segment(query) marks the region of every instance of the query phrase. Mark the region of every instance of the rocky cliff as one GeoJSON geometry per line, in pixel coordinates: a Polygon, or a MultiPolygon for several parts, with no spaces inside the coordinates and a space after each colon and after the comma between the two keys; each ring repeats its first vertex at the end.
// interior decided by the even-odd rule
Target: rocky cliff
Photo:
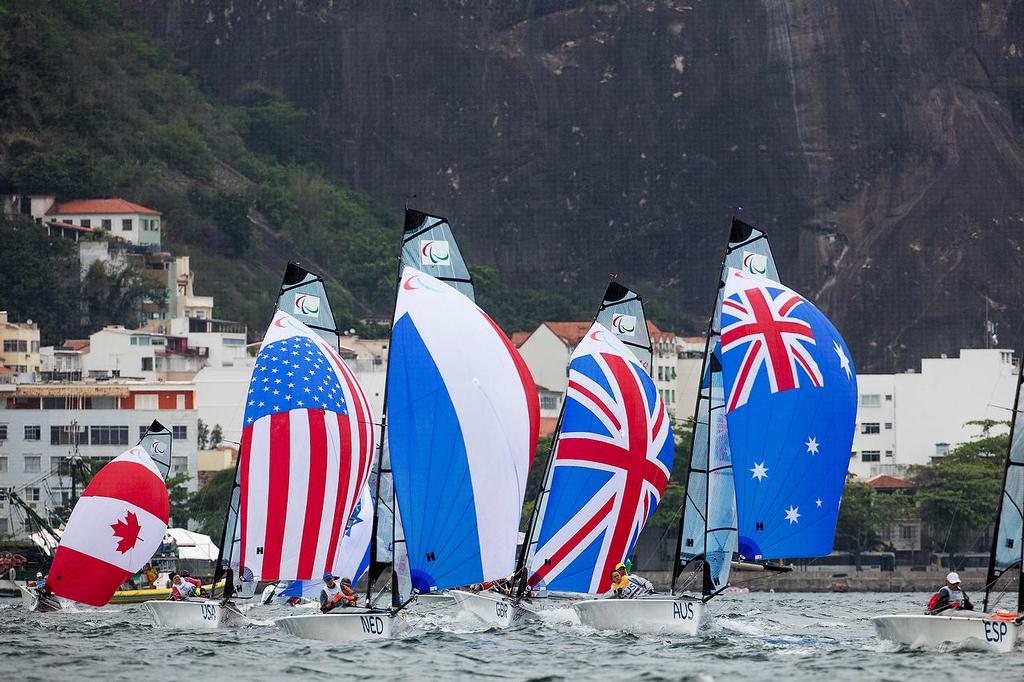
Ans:
{"type": "Polygon", "coordinates": [[[581,302],[596,300],[610,271],[647,294],[659,316],[695,332],[706,318],[731,212],[742,206],[744,218],[768,229],[783,276],[823,305],[849,340],[861,370],[907,369],[920,357],[983,344],[986,300],[1004,346],[1024,348],[1024,148],[1024,1],[776,0],[548,0],[403,0],[314,2],[307,0],[119,0],[136,23],[166,41],[228,101],[252,80],[281,91],[310,114],[308,132],[322,143],[327,164],[356,186],[397,208],[405,195],[417,194],[416,205],[447,215],[458,225],[469,258],[497,266],[504,277],[544,288],[572,290],[581,302]]]}

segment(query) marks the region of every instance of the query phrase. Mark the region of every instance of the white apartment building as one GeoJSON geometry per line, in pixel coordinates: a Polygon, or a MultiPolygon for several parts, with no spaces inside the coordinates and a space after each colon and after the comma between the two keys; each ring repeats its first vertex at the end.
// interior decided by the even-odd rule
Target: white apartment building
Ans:
{"type": "Polygon", "coordinates": [[[61,203],[54,203],[46,210],[45,221],[94,229],[98,228],[112,236],[137,245],[159,247],[161,242],[161,213],[153,209],[130,202],[120,198],[109,199],[79,199],[61,203]]]}
{"type": "MultiPolygon", "coordinates": [[[[100,383],[33,384],[5,387],[0,392],[0,488],[12,489],[41,516],[46,517],[54,508],[67,504],[71,486],[66,460],[77,449],[80,456],[98,464],[111,459],[138,442],[155,419],[172,431],[172,474],[189,474],[188,488],[195,491],[197,482],[197,419],[194,384],[187,382],[144,383],[112,380],[100,383]]],[[[9,502],[0,501],[0,535],[24,533],[24,513],[9,502]]]]}
{"type": "Polygon", "coordinates": [[[966,422],[981,420],[1010,421],[1018,369],[1011,349],[962,349],[958,358],[927,358],[922,360],[920,372],[880,375],[858,374],[858,413],[849,471],[864,479],[883,474],[899,476],[911,465],[926,464],[958,445],[978,437],[981,429],[966,422]]]}
{"type": "Polygon", "coordinates": [[[168,304],[169,316],[173,318],[186,318],[209,319],[213,318],[214,298],[210,296],[200,296],[195,294],[194,289],[195,276],[190,269],[190,257],[186,256],[174,257],[168,269],[168,304]]]}

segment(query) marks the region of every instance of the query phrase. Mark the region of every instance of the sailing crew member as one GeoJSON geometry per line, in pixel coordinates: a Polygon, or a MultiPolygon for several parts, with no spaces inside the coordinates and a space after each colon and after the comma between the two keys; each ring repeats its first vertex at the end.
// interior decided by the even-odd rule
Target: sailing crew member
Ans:
{"type": "Polygon", "coordinates": [[[324,586],[320,594],[320,608],[322,613],[327,613],[336,608],[342,608],[356,605],[356,596],[351,587],[351,579],[347,577],[338,582],[338,577],[329,572],[323,575],[324,586]]]}
{"type": "Polygon", "coordinates": [[[176,601],[186,600],[193,597],[199,596],[201,588],[200,581],[189,576],[184,576],[172,572],[171,577],[172,588],[168,599],[176,601]]]}
{"type": "Polygon", "coordinates": [[[951,609],[960,610],[975,610],[973,605],[966,594],[962,589],[960,579],[957,572],[950,572],[946,577],[945,582],[928,606],[930,615],[951,609]]]}
{"type": "Polygon", "coordinates": [[[609,597],[623,599],[634,599],[641,596],[655,593],[655,589],[650,581],[640,576],[627,574],[625,563],[619,563],[611,572],[611,590],[609,597]]]}
{"type": "Polygon", "coordinates": [[[159,571],[149,563],[147,563],[143,569],[142,574],[147,583],[148,588],[152,589],[155,588],[155,582],[159,575],[159,571]]]}

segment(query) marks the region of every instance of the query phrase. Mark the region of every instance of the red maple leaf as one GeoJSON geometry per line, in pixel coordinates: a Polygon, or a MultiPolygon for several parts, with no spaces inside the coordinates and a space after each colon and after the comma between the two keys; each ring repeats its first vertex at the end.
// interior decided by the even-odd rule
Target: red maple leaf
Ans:
{"type": "Polygon", "coordinates": [[[134,547],[139,540],[139,535],[141,527],[134,512],[126,511],[126,518],[111,525],[114,537],[119,538],[116,549],[123,554],[134,547]]]}

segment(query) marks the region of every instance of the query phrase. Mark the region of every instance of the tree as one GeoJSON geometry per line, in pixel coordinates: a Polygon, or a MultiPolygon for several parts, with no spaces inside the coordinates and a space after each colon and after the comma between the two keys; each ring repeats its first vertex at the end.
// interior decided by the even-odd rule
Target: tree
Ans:
{"type": "Polygon", "coordinates": [[[185,486],[190,478],[187,473],[170,477],[166,482],[169,496],[170,508],[170,526],[186,528],[191,517],[191,495],[185,486]]]}
{"type": "Polygon", "coordinates": [[[166,299],[165,284],[149,280],[140,267],[132,263],[120,268],[101,261],[96,261],[90,267],[82,283],[82,304],[91,329],[113,324],[133,328],[137,327],[141,321],[142,306],[144,302],[164,303],[166,299]]]}
{"type": "Polygon", "coordinates": [[[205,422],[199,418],[197,428],[197,448],[200,450],[206,450],[208,446],[210,431],[205,422]]]}
{"type": "Polygon", "coordinates": [[[916,496],[919,514],[933,538],[935,551],[948,552],[953,556],[976,548],[976,534],[988,529],[994,518],[1002,486],[1003,457],[1009,442],[1008,433],[996,436],[983,437],[960,445],[949,453],[928,465],[913,467],[911,475],[917,486],[916,496]]]}
{"type": "Polygon", "coordinates": [[[198,523],[200,532],[208,535],[218,542],[222,532],[226,510],[234,483],[235,473],[234,466],[213,473],[204,486],[189,498],[189,516],[198,523]]]}
{"type": "Polygon", "coordinates": [[[209,435],[209,448],[213,449],[218,447],[223,441],[223,435],[222,428],[219,424],[215,424],[209,435]]]}
{"type": "Polygon", "coordinates": [[[836,529],[837,544],[853,553],[857,571],[861,570],[861,556],[863,552],[872,550],[882,545],[881,532],[912,512],[912,501],[902,492],[881,493],[850,474],[847,479],[836,529]]]}

